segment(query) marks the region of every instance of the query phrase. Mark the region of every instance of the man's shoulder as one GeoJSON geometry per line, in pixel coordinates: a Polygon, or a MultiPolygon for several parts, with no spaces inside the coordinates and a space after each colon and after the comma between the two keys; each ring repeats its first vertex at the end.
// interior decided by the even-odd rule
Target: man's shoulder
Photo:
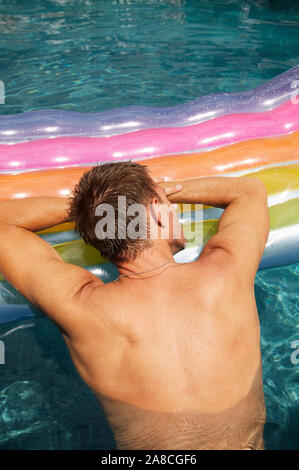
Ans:
{"type": "Polygon", "coordinates": [[[233,272],[232,273],[225,257],[219,256],[201,256],[193,262],[188,265],[188,274],[196,291],[199,289],[200,294],[206,293],[210,298],[214,297],[215,299],[221,297],[235,287],[237,283],[237,279],[233,272]]]}
{"type": "Polygon", "coordinates": [[[83,335],[92,337],[94,332],[98,336],[102,331],[105,336],[109,334],[115,336],[126,333],[127,325],[127,312],[130,305],[130,301],[129,297],[121,286],[116,282],[102,283],[104,282],[96,282],[84,287],[80,293],[80,301],[73,307],[76,311],[76,316],[79,320],[78,325],[79,330],[84,323],[85,330],[83,335]]]}

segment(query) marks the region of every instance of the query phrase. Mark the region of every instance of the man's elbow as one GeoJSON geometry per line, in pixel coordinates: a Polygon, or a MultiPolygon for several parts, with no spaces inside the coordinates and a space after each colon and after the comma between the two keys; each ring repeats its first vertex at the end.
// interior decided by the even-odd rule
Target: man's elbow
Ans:
{"type": "Polygon", "coordinates": [[[259,178],[255,177],[247,177],[247,178],[249,185],[249,192],[259,197],[263,202],[267,204],[268,199],[268,195],[267,190],[265,185],[259,178]]]}

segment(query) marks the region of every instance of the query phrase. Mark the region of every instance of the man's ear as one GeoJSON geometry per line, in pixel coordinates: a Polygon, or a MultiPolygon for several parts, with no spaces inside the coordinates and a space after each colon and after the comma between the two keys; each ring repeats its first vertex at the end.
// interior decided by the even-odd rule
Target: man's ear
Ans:
{"type": "Polygon", "coordinates": [[[163,213],[162,215],[163,207],[163,203],[162,205],[158,199],[159,198],[154,197],[151,202],[150,205],[150,211],[151,215],[156,223],[159,227],[164,227],[164,226],[162,222],[163,213]]]}

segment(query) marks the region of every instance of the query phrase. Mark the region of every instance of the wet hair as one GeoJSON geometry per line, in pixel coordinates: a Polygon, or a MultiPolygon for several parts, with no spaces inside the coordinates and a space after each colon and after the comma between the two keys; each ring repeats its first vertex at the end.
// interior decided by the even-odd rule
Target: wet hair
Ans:
{"type": "Polygon", "coordinates": [[[156,185],[148,173],[147,168],[143,165],[131,162],[118,162],[98,165],[83,174],[79,182],[75,187],[69,201],[69,220],[75,222],[75,227],[85,242],[99,250],[103,256],[113,263],[133,260],[145,249],[152,246],[147,221],[140,217],[145,226],[146,237],[130,238],[127,234],[127,228],[134,216],[128,214],[128,207],[133,204],[141,204],[146,206],[155,196],[160,202],[160,198],[156,190],[156,185]],[[114,208],[114,223],[115,237],[106,236],[102,230],[99,238],[99,221],[103,218],[98,215],[98,208],[104,204],[108,204],[114,208]],[[118,196],[126,196],[125,203],[119,208],[118,201],[118,196]]]}

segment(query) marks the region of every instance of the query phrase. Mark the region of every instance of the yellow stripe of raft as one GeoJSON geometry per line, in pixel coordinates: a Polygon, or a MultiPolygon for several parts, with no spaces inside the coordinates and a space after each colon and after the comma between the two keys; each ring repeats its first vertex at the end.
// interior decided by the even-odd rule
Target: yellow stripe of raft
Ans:
{"type": "Polygon", "coordinates": [[[74,223],[70,222],[67,222],[62,224],[56,225],[54,226],[38,232],[38,234],[43,235],[41,234],[54,233],[61,232],[65,231],[74,230],[74,223]]]}
{"type": "Polygon", "coordinates": [[[250,177],[248,176],[259,178],[265,185],[269,196],[275,194],[286,191],[299,190],[299,164],[295,165],[289,165],[269,168],[256,172],[252,172],[243,176],[250,177]]]}
{"type": "Polygon", "coordinates": [[[276,229],[293,225],[299,222],[299,198],[295,198],[283,203],[281,203],[271,207],[269,211],[270,211],[270,225],[272,231],[276,229]]]}
{"type": "Polygon", "coordinates": [[[100,252],[90,245],[86,245],[82,239],[78,240],[74,240],[69,242],[65,242],[54,246],[54,247],[58,253],[63,259],[66,262],[78,265],[79,266],[88,266],[96,264],[102,264],[108,261],[100,254],[100,252]]]}

